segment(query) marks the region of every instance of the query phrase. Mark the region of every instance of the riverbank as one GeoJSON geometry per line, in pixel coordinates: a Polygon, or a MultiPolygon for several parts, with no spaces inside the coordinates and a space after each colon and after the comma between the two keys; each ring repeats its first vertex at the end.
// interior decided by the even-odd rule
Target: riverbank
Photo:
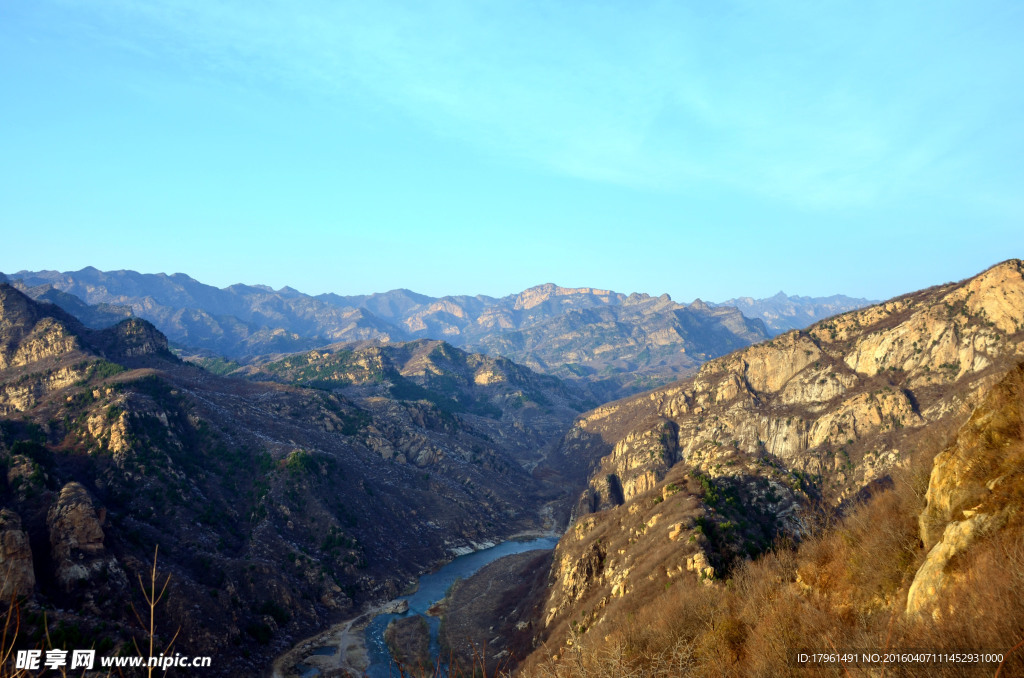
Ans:
{"type": "MultiPolygon", "coordinates": [[[[440,584],[428,591],[420,591],[420,582],[435,579],[455,563],[491,550],[503,551],[512,543],[526,543],[538,540],[557,540],[559,535],[553,528],[524,531],[511,535],[499,545],[461,555],[454,551],[456,558],[432,572],[421,576],[408,594],[369,609],[356,616],[338,623],[300,642],[273,661],[271,673],[272,678],[298,678],[304,676],[319,676],[323,678],[348,675],[363,676],[370,667],[373,660],[367,644],[367,628],[378,616],[404,614],[413,602],[413,613],[426,615],[431,606],[443,599],[450,582],[440,584]]],[[[542,547],[548,549],[554,546],[553,542],[542,547]]],[[[544,525],[552,525],[546,519],[544,525]]],[[[479,569],[485,562],[472,570],[479,569]]]]}
{"type": "Polygon", "coordinates": [[[303,675],[315,668],[323,678],[348,675],[362,676],[370,664],[365,641],[365,629],[374,618],[381,614],[396,613],[407,609],[407,604],[403,607],[401,598],[374,607],[357,616],[338,623],[302,641],[273,661],[271,678],[295,678],[303,675]],[[317,652],[328,648],[333,649],[334,653],[317,652]]]}
{"type": "Polygon", "coordinates": [[[531,651],[536,622],[543,618],[547,579],[553,556],[553,550],[532,550],[496,559],[465,579],[456,582],[445,601],[444,617],[439,638],[442,654],[462,667],[468,676],[483,668],[488,676],[512,668],[531,651]]]}

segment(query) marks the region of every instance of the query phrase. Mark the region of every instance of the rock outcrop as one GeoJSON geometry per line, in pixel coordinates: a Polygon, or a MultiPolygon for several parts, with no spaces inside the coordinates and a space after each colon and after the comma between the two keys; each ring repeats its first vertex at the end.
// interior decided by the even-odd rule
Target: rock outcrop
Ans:
{"type": "Polygon", "coordinates": [[[82,485],[72,481],[62,488],[56,501],[47,515],[52,557],[57,581],[60,587],[68,592],[80,590],[87,584],[101,577],[106,581],[113,577],[125,583],[126,578],[115,558],[108,553],[105,546],[102,525],[106,512],[95,507],[92,497],[82,485]]]}
{"type": "Polygon", "coordinates": [[[21,520],[17,513],[8,509],[0,509],[0,575],[2,583],[0,587],[0,596],[9,601],[11,596],[24,597],[32,594],[36,581],[31,550],[27,533],[23,531],[21,520]]]}
{"type": "MultiPolygon", "coordinates": [[[[952,578],[956,578],[958,568],[951,564],[955,556],[966,554],[980,539],[1004,529],[1020,530],[1022,506],[1020,500],[1024,493],[1024,364],[1010,372],[987,396],[958,434],[953,444],[936,456],[929,480],[926,506],[920,517],[921,539],[929,554],[916,574],[908,595],[907,614],[914,615],[928,613],[941,616],[943,608],[943,593],[952,578]]],[[[1006,325],[1010,316],[999,316],[1006,325]]],[[[997,303],[995,309],[1006,308],[1003,304],[997,303]]]]}
{"type": "Polygon", "coordinates": [[[74,330],[81,327],[77,321],[55,306],[41,307],[26,296],[8,284],[0,284],[0,369],[19,367],[51,358],[58,358],[81,347],[74,330]]]}
{"type": "Polygon", "coordinates": [[[103,332],[104,343],[108,347],[106,351],[108,358],[115,361],[149,355],[168,353],[168,342],[166,337],[147,321],[136,318],[129,318],[118,323],[103,332]]]}

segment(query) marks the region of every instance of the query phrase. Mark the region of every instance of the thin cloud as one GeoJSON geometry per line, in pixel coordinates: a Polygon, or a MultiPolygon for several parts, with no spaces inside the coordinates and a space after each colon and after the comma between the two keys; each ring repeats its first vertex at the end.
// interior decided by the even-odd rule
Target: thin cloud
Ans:
{"type": "MultiPolygon", "coordinates": [[[[1021,51],[1007,36],[983,31],[1015,11],[998,5],[977,10],[991,14],[985,27],[930,7],[914,14],[903,8],[858,3],[826,12],[813,5],[735,3],[695,9],[669,4],[440,3],[427,6],[399,3],[288,3],[130,2],[76,2],[74,10],[107,40],[151,57],[162,55],[225,78],[264,81],[305,92],[391,107],[437,134],[557,172],[586,179],[673,192],[705,184],[722,185],[811,208],[871,205],[927,180],[933,162],[946,156],[991,113],[982,102],[1009,85],[1011,63],[1020,63],[1021,51]],[[972,40],[951,51],[938,41],[972,40]]],[[[1001,97],[1019,107],[1019,93],[1001,97]]]]}

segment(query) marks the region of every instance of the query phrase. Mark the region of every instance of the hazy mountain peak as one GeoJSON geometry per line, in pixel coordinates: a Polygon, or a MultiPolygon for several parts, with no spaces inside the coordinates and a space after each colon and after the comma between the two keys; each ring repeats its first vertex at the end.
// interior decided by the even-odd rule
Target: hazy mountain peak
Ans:
{"type": "Polygon", "coordinates": [[[871,300],[847,297],[843,295],[835,295],[828,297],[808,297],[795,295],[791,296],[781,291],[772,296],[760,299],[749,297],[740,297],[709,305],[719,307],[737,307],[745,316],[762,319],[772,334],[779,334],[792,329],[800,329],[825,318],[845,312],[862,308],[875,302],[871,300]]]}

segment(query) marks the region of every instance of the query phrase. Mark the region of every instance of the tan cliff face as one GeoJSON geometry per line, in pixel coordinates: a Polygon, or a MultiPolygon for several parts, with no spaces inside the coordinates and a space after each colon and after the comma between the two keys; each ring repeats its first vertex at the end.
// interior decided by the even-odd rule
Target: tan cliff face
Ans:
{"type": "Polygon", "coordinates": [[[22,293],[7,284],[0,284],[0,369],[20,367],[50,358],[57,358],[81,348],[77,338],[67,325],[79,325],[75,320],[55,307],[49,307],[56,315],[47,315],[39,310],[38,306],[22,293]]]}
{"type": "Polygon", "coordinates": [[[571,296],[580,296],[584,295],[594,297],[605,303],[615,300],[620,302],[624,295],[617,294],[609,290],[603,290],[591,288],[564,288],[550,283],[525,290],[514,298],[513,310],[527,310],[535,307],[553,298],[571,296]]]}
{"type": "MultiPolygon", "coordinates": [[[[578,529],[571,529],[556,551],[548,618],[549,629],[564,629],[565,620],[584,616],[598,622],[614,599],[612,581],[630,567],[667,584],[672,572],[706,579],[726,573],[733,557],[756,554],[777,534],[803,535],[812,506],[838,507],[906,465],[917,450],[930,447],[965,420],[986,393],[1024,354],[1024,264],[1012,259],[962,283],[937,287],[836,317],[706,363],[694,378],[599,408],[580,417],[560,447],[565,459],[590,467],[588,485],[576,507],[578,529]],[[598,539],[605,557],[598,565],[594,555],[598,539]]],[[[959,498],[961,480],[940,457],[932,484],[943,489],[929,490],[929,510],[922,519],[924,541],[935,543],[948,533],[947,560],[975,535],[998,524],[976,516],[947,530],[950,510],[976,510],[975,495],[959,498]]],[[[629,584],[618,584],[617,592],[629,591],[629,584]]],[[[979,487],[997,480],[991,473],[979,487]]]]}
{"type": "Polygon", "coordinates": [[[0,383],[0,415],[29,411],[46,400],[49,395],[85,381],[95,372],[111,366],[105,360],[118,361],[144,359],[149,356],[169,356],[167,339],[149,323],[137,318],[128,318],[104,330],[90,330],[56,306],[36,303],[11,286],[0,284],[0,369],[8,372],[0,383]]]}
{"type": "Polygon", "coordinates": [[[927,504],[919,519],[921,539],[928,554],[916,575],[908,595],[906,608],[909,615],[930,614],[937,616],[950,612],[942,596],[952,582],[967,578],[962,566],[954,565],[956,557],[970,553],[981,539],[1002,532],[1024,534],[1022,517],[1024,490],[1024,364],[1010,372],[986,397],[958,433],[954,442],[935,457],[926,495],[927,504]]]}

